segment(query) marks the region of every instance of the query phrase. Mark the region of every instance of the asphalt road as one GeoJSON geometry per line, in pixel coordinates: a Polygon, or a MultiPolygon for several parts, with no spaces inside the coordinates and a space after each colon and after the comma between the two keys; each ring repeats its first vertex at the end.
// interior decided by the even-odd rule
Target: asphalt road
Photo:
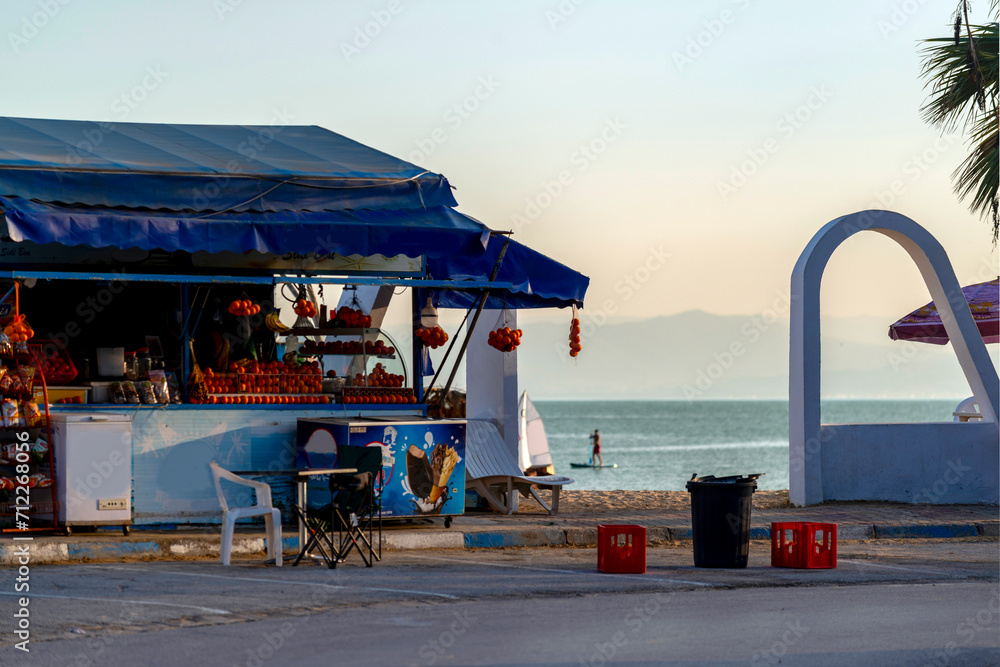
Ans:
{"type": "Polygon", "coordinates": [[[842,544],[836,570],[770,569],[766,544],[755,544],[746,570],[708,570],[691,567],[690,548],[650,548],[646,575],[609,575],[596,572],[593,549],[452,550],[386,553],[386,560],[370,570],[349,562],[333,571],[314,565],[276,568],[245,561],[229,569],[207,560],[35,567],[30,571],[28,654],[15,648],[16,571],[0,574],[1,665],[375,665],[640,664],[979,665],[1000,664],[1000,579],[997,541],[908,541],[842,544]]]}

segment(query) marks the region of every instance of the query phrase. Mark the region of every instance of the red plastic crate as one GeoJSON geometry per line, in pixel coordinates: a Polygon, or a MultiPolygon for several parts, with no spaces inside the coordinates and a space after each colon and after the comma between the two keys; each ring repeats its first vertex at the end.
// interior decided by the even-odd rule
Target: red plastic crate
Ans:
{"type": "MultiPolygon", "coordinates": [[[[46,384],[55,386],[67,384],[77,376],[78,372],[71,358],[66,351],[64,347],[50,340],[41,339],[28,343],[29,350],[33,352],[38,361],[45,376],[46,384]]],[[[36,385],[42,384],[36,380],[36,385]]]]}
{"type": "Polygon", "coordinates": [[[598,525],[598,570],[607,573],[646,573],[646,529],[638,525],[598,525]]]}
{"type": "Polygon", "coordinates": [[[837,544],[836,546],[837,524],[831,523],[797,522],[773,522],[771,526],[771,566],[806,569],[836,568],[837,544]]]}

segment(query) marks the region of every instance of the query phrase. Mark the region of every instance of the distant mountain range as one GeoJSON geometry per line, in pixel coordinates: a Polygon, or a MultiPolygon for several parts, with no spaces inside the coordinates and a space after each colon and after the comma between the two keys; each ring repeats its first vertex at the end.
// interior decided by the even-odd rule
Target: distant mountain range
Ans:
{"type": "MultiPolygon", "coordinates": [[[[575,360],[568,356],[569,316],[563,321],[524,321],[524,342],[518,350],[519,385],[537,399],[657,398],[662,399],[787,399],[789,326],[787,318],[767,322],[760,316],[720,316],[697,310],[671,316],[606,323],[600,327],[582,316],[583,350],[575,360]]],[[[972,394],[951,347],[892,341],[887,337],[888,322],[880,318],[856,317],[823,319],[822,389],[824,398],[963,398],[972,394]]],[[[988,346],[996,365],[997,345],[988,346]]]]}

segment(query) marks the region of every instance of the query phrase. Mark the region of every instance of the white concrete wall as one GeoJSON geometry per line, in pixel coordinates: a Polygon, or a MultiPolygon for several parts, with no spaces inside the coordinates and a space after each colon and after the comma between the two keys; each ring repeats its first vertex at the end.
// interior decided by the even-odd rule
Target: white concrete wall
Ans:
{"type": "Polygon", "coordinates": [[[815,234],[800,256],[792,272],[791,285],[789,392],[789,498],[794,505],[810,505],[830,499],[881,500],[946,503],[977,502],[996,503],[1000,490],[998,414],[1000,410],[1000,381],[967,305],[945,250],[931,234],[911,219],[891,211],[864,211],[832,220],[815,234]],[[954,352],[981,409],[984,422],[974,423],[823,426],[820,422],[821,375],[820,290],[823,273],[832,254],[845,240],[862,231],[876,231],[898,242],[916,264],[943,319],[954,352]],[[955,477],[953,458],[981,473],[949,483],[944,476],[955,477]],[[923,495],[923,488],[932,489],[935,483],[942,492],[923,495]]]}
{"type": "MultiPolygon", "coordinates": [[[[498,316],[498,310],[484,310],[469,343],[466,355],[467,396],[466,415],[468,419],[488,420],[495,424],[509,449],[514,460],[518,460],[518,429],[519,415],[518,406],[517,351],[503,353],[489,346],[488,335],[498,316]]],[[[507,325],[516,329],[516,311],[511,311],[512,315],[507,325]]]]}
{"type": "Polygon", "coordinates": [[[880,500],[919,503],[976,503],[997,504],[1000,497],[1000,448],[983,445],[996,437],[995,424],[944,422],[942,423],[825,425],[821,428],[823,485],[822,494],[824,500],[880,500]]]}

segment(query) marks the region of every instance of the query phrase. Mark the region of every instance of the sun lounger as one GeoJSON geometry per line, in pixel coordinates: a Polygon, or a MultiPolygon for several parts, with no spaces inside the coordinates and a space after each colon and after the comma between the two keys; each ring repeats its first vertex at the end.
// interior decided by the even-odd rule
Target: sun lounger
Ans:
{"type": "Polygon", "coordinates": [[[467,488],[474,490],[482,496],[496,512],[511,514],[518,509],[518,492],[526,498],[532,496],[550,515],[557,514],[560,486],[574,482],[571,478],[555,475],[531,477],[525,476],[494,424],[488,421],[467,420],[466,466],[466,478],[467,488]],[[535,485],[542,485],[551,488],[551,505],[542,499],[535,485]]]}

